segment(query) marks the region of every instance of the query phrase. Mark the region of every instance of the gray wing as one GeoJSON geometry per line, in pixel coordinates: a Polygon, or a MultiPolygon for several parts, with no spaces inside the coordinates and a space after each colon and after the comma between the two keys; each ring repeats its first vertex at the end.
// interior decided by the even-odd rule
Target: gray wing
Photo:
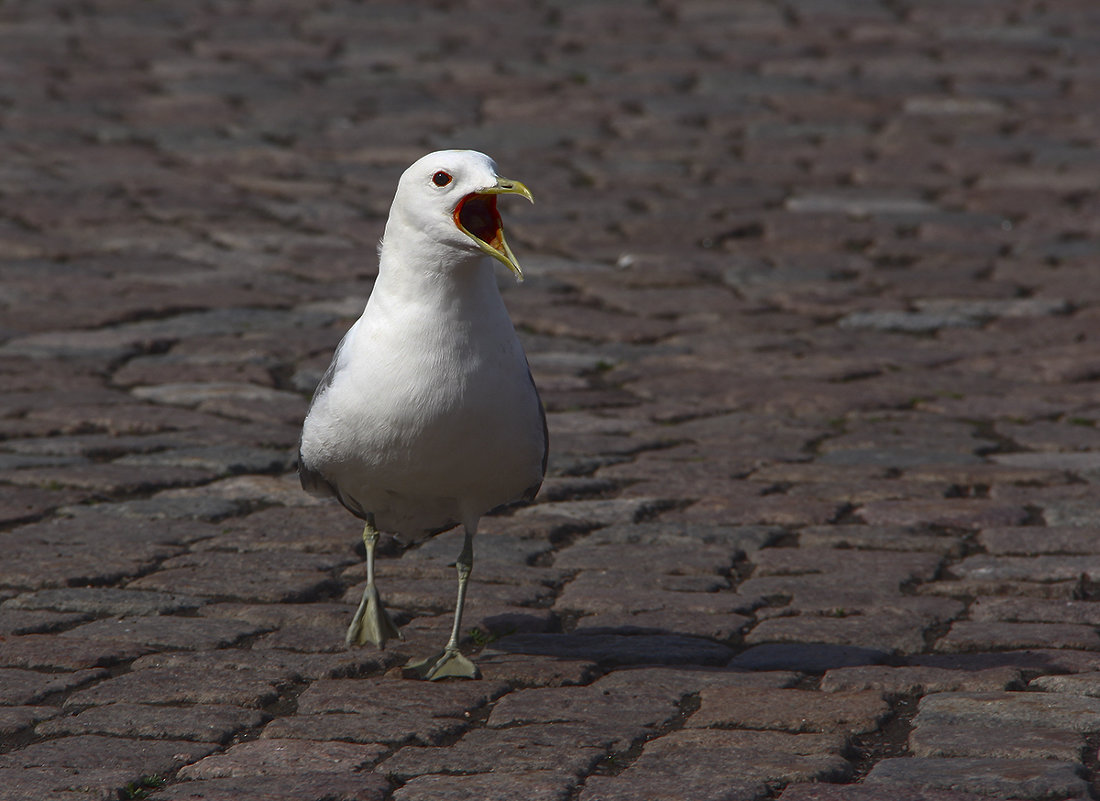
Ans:
{"type": "Polygon", "coordinates": [[[520,499],[525,502],[533,499],[541,487],[542,481],[545,477],[548,464],[549,448],[549,438],[546,413],[528,364],[528,378],[535,392],[538,403],[543,436],[543,449],[541,471],[542,475],[537,483],[526,489],[520,499]]]}
{"type": "MultiPolygon", "coordinates": [[[[334,497],[353,514],[364,519],[368,516],[366,511],[352,499],[347,497],[317,469],[304,461],[300,440],[298,452],[298,471],[302,488],[313,495],[334,497]]],[[[341,353],[348,335],[341,339],[329,365],[322,376],[314,393],[306,417],[308,418],[321,397],[329,390],[333,383],[341,353]]]]}

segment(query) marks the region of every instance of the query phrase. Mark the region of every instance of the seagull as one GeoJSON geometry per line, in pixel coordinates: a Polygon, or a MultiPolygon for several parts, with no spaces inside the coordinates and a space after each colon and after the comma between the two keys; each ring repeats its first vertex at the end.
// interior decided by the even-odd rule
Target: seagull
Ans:
{"type": "Polygon", "coordinates": [[[546,472],[548,441],[545,413],[524,353],[497,286],[492,259],[501,262],[522,282],[523,272],[505,238],[497,206],[498,196],[510,194],[534,200],[524,183],[500,177],[492,158],[472,150],[449,150],[430,153],[409,166],[399,180],[379,250],[379,273],[362,315],[346,332],[315,392],[303,426],[299,450],[299,473],[303,488],[312,494],[333,497],[365,523],[362,535],[366,550],[367,585],[346,636],[348,647],[403,638],[383,604],[374,580],[374,558],[380,530],[415,540],[462,525],[466,536],[457,560],[458,590],[451,636],[441,653],[406,665],[422,678],[479,677],[477,666],[459,651],[460,626],[473,559],[473,541],[481,516],[498,506],[535,497],[546,472]]]}

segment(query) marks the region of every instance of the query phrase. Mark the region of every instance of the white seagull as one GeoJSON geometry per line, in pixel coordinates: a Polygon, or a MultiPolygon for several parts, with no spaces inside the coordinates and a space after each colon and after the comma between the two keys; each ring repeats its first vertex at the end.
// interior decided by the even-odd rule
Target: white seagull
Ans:
{"type": "Polygon", "coordinates": [[[434,152],[418,160],[401,175],[379,250],[379,274],[363,313],[345,335],[316,391],[303,425],[298,468],[303,487],[312,494],[333,496],[363,521],[368,583],[346,636],[348,646],[402,638],[382,603],[374,581],[374,551],[381,529],[415,539],[463,524],[466,538],[457,562],[458,592],[451,637],[441,653],[410,665],[422,678],[479,677],[476,665],[459,652],[461,618],[473,557],[472,541],[481,515],[502,504],[534,497],[545,475],[548,441],[544,411],[523,350],[499,293],[490,257],[502,262],[522,281],[522,271],[505,238],[496,205],[499,194],[515,194],[534,200],[524,184],[498,176],[493,159],[472,150],[434,152]]]}

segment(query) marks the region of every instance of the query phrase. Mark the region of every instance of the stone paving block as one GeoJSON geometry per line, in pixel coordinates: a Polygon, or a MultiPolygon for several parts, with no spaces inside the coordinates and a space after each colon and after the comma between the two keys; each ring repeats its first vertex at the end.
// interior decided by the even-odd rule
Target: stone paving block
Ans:
{"type": "Polygon", "coordinates": [[[396,790],[393,795],[394,801],[511,801],[517,798],[523,798],[529,801],[568,801],[576,785],[576,779],[569,774],[558,770],[545,770],[534,770],[519,774],[502,774],[483,773],[468,775],[427,774],[415,777],[396,790]]]}
{"type": "Polygon", "coordinates": [[[1048,647],[1087,650],[1100,650],[1100,635],[1094,626],[1066,623],[1030,623],[975,621],[955,621],[946,635],[936,642],[936,649],[945,652],[966,652],[1001,649],[1017,649],[1033,647],[1048,647]]]}
{"type": "Polygon", "coordinates": [[[997,667],[1012,667],[1020,670],[1028,680],[1043,673],[1082,673],[1100,670],[1100,656],[1094,652],[1046,649],[1025,650],[973,653],[945,654],[939,653],[914,655],[907,657],[908,664],[937,667],[955,670],[981,670],[997,667]]]}
{"type": "Polygon", "coordinates": [[[101,668],[63,672],[43,672],[28,670],[4,668],[0,670],[0,704],[9,705],[32,704],[41,702],[49,695],[68,691],[108,676],[108,671],[101,668]]]}
{"type": "Polygon", "coordinates": [[[293,774],[257,775],[179,782],[157,791],[153,797],[161,801],[238,801],[243,798],[265,799],[265,801],[382,801],[390,791],[390,783],[383,777],[370,774],[357,774],[346,776],[329,772],[302,771],[293,774]]]}
{"type": "Polygon", "coordinates": [[[79,502],[87,497],[87,491],[58,488],[24,487],[15,487],[7,486],[0,502],[0,522],[8,524],[32,520],[51,510],[79,502]]]}
{"type": "MultiPolygon", "coordinates": [[[[467,603],[470,614],[468,621],[464,612],[463,625],[469,624],[467,639],[472,643],[492,641],[499,637],[517,634],[538,634],[552,632],[558,628],[558,619],[551,610],[540,607],[520,606],[492,602],[480,602],[476,599],[467,603]]],[[[434,640],[439,638],[439,632],[445,640],[449,635],[453,620],[452,609],[448,609],[438,615],[424,615],[411,620],[402,630],[411,646],[417,633],[423,631],[434,640]]]]}
{"type": "Polygon", "coordinates": [[[724,799],[756,799],[765,794],[765,784],[795,781],[842,781],[850,775],[851,766],[838,753],[843,746],[843,738],[819,734],[785,734],[776,732],[693,730],[676,731],[648,742],[637,760],[616,777],[590,777],[581,795],[581,799],[622,799],[643,797],[656,799],[697,798],[724,799]]]}
{"type": "MultiPolygon", "coordinates": [[[[270,536],[272,545],[303,550],[329,550],[326,544],[338,538],[345,527],[354,535],[356,526],[339,505],[302,493],[296,473],[286,473],[277,476],[263,475],[240,475],[222,478],[199,487],[165,490],[157,495],[163,498],[215,497],[233,503],[271,504],[271,507],[240,517],[228,519],[218,538],[230,537],[234,543],[225,547],[240,550],[265,549],[268,545],[266,538],[270,536]],[[251,539],[246,532],[252,532],[255,536],[251,539]],[[300,539],[289,537],[294,532],[300,539]],[[319,543],[324,543],[325,547],[315,547],[319,543]]],[[[297,429],[290,429],[292,443],[297,429]]]]}
{"type": "Polygon", "coordinates": [[[931,667],[894,667],[882,665],[836,668],[826,672],[821,681],[820,689],[825,692],[849,692],[873,689],[887,694],[908,695],[964,691],[978,692],[1017,689],[1023,684],[1020,670],[1010,667],[999,667],[969,672],[931,667]]]}
{"type": "MultiPolygon", "coordinates": [[[[529,566],[542,555],[548,553],[552,547],[551,543],[541,537],[530,537],[508,531],[490,531],[483,532],[479,530],[475,548],[478,571],[488,570],[492,573],[494,568],[499,567],[515,569],[520,566],[529,566]]],[[[459,527],[433,537],[415,550],[403,555],[401,567],[408,562],[435,561],[453,575],[453,564],[462,547],[464,535],[459,527]]],[[[391,564],[394,569],[400,566],[391,564]]]]}
{"type": "Polygon", "coordinates": [[[214,754],[182,768],[179,772],[180,779],[200,779],[268,775],[291,775],[301,772],[358,773],[369,766],[388,750],[384,746],[302,740],[261,739],[237,744],[220,754],[214,754]]]}
{"type": "Polygon", "coordinates": [[[0,652],[0,666],[14,668],[79,670],[113,666],[150,652],[152,648],[130,640],[116,640],[100,639],[88,641],[77,638],[67,638],[63,640],[55,636],[43,634],[33,634],[7,638],[0,652]]]}
{"type": "Polygon", "coordinates": [[[60,708],[53,706],[1,706],[0,711],[0,737],[9,738],[27,732],[40,722],[61,714],[60,708]]]}
{"type": "Polygon", "coordinates": [[[878,648],[910,653],[922,651],[924,644],[924,633],[935,621],[908,614],[857,614],[839,616],[803,614],[795,616],[774,617],[757,624],[745,637],[746,644],[753,645],[778,642],[797,643],[812,642],[878,648]]]}
{"type": "Polygon", "coordinates": [[[36,728],[36,734],[43,736],[91,734],[121,737],[184,740],[225,744],[234,735],[243,730],[257,728],[269,720],[270,716],[259,711],[217,704],[206,704],[191,706],[145,705],[121,702],[88,708],[73,716],[50,720],[36,728]]]}
{"type": "Polygon", "coordinates": [[[705,585],[702,592],[684,592],[670,591],[658,577],[642,573],[599,570],[584,570],[564,587],[555,602],[558,609],[593,612],[632,613],[655,611],[730,614],[750,612],[753,601],[734,592],[713,592],[728,582],[714,582],[715,587],[705,585]]]}
{"type": "Polygon", "coordinates": [[[951,573],[962,578],[974,578],[986,580],[999,580],[1012,579],[1042,582],[1065,580],[1075,580],[1083,576],[1094,581],[1100,572],[1096,557],[1063,555],[1039,555],[1028,558],[1020,557],[977,554],[951,566],[951,573]]]}
{"type": "Polygon", "coordinates": [[[153,649],[170,649],[203,650],[228,647],[245,638],[257,634],[262,630],[260,626],[239,621],[192,617],[158,615],[154,616],[103,619],[84,624],[63,632],[60,636],[67,639],[80,640],[130,642],[153,649]]]}
{"type": "Polygon", "coordinates": [[[265,728],[262,737],[318,740],[331,739],[362,743],[378,743],[435,745],[464,731],[471,713],[505,691],[505,686],[491,681],[466,684],[433,685],[426,688],[416,684],[405,693],[407,682],[382,679],[378,680],[339,679],[315,681],[299,698],[296,718],[279,718],[265,728]]]}
{"type": "Polygon", "coordinates": [[[547,656],[499,653],[479,656],[478,662],[483,678],[491,682],[504,682],[512,686],[535,687],[548,687],[578,684],[587,684],[596,679],[602,672],[594,662],[582,659],[571,660],[547,656]]]}
{"type": "Polygon", "coordinates": [[[48,610],[25,610],[9,609],[0,607],[0,636],[48,633],[60,631],[90,619],[91,615],[84,613],[67,613],[48,610]]]}
{"type": "Polygon", "coordinates": [[[920,723],[910,734],[908,742],[910,754],[915,757],[983,757],[1007,759],[1052,759],[1070,762],[1080,760],[1085,746],[1084,739],[1080,734],[1070,731],[1019,724],[1012,726],[957,725],[950,723],[920,723]]]}
{"type": "Polygon", "coordinates": [[[596,662],[603,666],[692,664],[697,665],[720,665],[728,661],[733,652],[726,646],[700,638],[673,634],[644,634],[632,635],[610,634],[519,634],[501,638],[491,645],[487,653],[510,653],[543,655],[569,659],[582,659],[596,662]]]}
{"type": "Polygon", "coordinates": [[[347,651],[347,647],[340,636],[342,625],[308,626],[289,623],[257,638],[251,645],[254,650],[276,649],[306,653],[328,653],[335,654],[347,651]]]}
{"type": "Polygon", "coordinates": [[[961,544],[959,538],[926,533],[904,527],[892,526],[827,525],[807,527],[799,532],[799,545],[811,548],[851,548],[867,550],[928,551],[946,555],[958,552],[961,544]]]}
{"type": "Polygon", "coordinates": [[[299,714],[274,720],[265,727],[262,734],[263,738],[339,741],[352,743],[438,745],[459,735],[468,728],[467,716],[457,717],[435,714],[429,711],[398,710],[381,715],[335,712],[316,714],[299,714]]]}
{"type": "Polygon", "coordinates": [[[978,536],[978,540],[990,555],[1072,554],[1092,554],[1100,552],[1100,541],[1094,528],[1073,526],[1048,526],[1043,527],[1027,526],[983,529],[978,536]]]}
{"type": "Polygon", "coordinates": [[[1020,526],[1027,519],[1024,507],[981,499],[949,499],[940,501],[877,501],[860,506],[858,516],[870,525],[935,526],[975,529],[1003,526],[1020,526]]]}
{"type": "Polygon", "coordinates": [[[888,716],[890,709],[879,691],[871,690],[825,694],[803,690],[732,687],[705,687],[699,692],[700,707],[686,722],[686,728],[730,728],[786,731],[792,733],[817,732],[837,732],[851,734],[863,734],[874,730],[888,716]]]}
{"type": "MultiPolygon", "coordinates": [[[[249,515],[226,519],[217,537],[198,544],[194,550],[247,551],[279,552],[288,550],[312,553],[332,553],[346,556],[350,565],[354,561],[352,551],[360,539],[360,528],[342,507],[334,504],[330,506],[305,506],[298,508],[280,505],[267,508],[249,515]]],[[[273,490],[235,491],[224,483],[220,490],[232,499],[269,500],[273,490]]],[[[291,494],[279,485],[280,494],[291,494]]],[[[238,486],[242,477],[237,477],[238,486]]]]}
{"type": "Polygon", "coordinates": [[[1047,692],[1016,692],[998,693],[953,692],[928,695],[921,699],[915,721],[919,725],[929,724],[978,725],[997,727],[1021,726],[1053,728],[1085,734],[1100,731],[1100,700],[1082,696],[1047,692]]]}
{"type": "Polygon", "coordinates": [[[1057,675],[1039,676],[1031,680],[1027,686],[1048,692],[1068,693],[1100,698],[1100,670],[1072,675],[1057,675]]]}
{"type": "Polygon", "coordinates": [[[904,609],[913,607],[914,600],[900,597],[900,586],[905,581],[896,575],[871,573],[860,575],[857,582],[847,573],[810,573],[801,574],[754,576],[743,581],[737,588],[738,594],[759,601],[787,597],[800,606],[802,598],[807,599],[807,608],[826,609],[851,606],[855,608],[870,606],[877,609],[885,605],[892,605],[896,608],[904,609]]]}
{"type": "Polygon", "coordinates": [[[192,468],[209,471],[214,475],[241,473],[260,473],[287,468],[286,454],[280,450],[231,445],[204,445],[171,449],[127,456],[115,460],[114,464],[151,469],[162,467],[177,468],[192,468]]]}
{"type": "Polygon", "coordinates": [[[732,566],[738,553],[722,546],[701,544],[689,537],[666,537],[660,542],[635,543],[624,537],[624,542],[609,540],[605,534],[597,539],[591,535],[554,554],[554,567],[570,570],[609,570],[639,572],[653,575],[663,573],[689,573],[722,574],[732,566]]]}
{"type": "Polygon", "coordinates": [[[838,668],[881,664],[889,659],[889,654],[882,650],[848,645],[818,644],[771,643],[754,646],[739,654],[728,663],[729,667],[747,670],[790,670],[816,673],[838,668]]]}
{"type": "Polygon", "coordinates": [[[606,526],[620,524],[635,523],[653,513],[667,507],[667,503],[657,498],[618,498],[590,500],[567,501],[518,509],[514,517],[521,520],[544,515],[552,515],[578,521],[593,526],[606,526]]]}
{"type": "Polygon", "coordinates": [[[937,596],[958,598],[988,596],[1009,596],[1049,600],[1071,600],[1079,596],[1081,583],[1079,579],[1056,581],[1029,581],[1025,580],[968,578],[964,579],[946,578],[920,585],[914,589],[917,594],[925,596],[937,596]]]}
{"type": "MultiPolygon", "coordinates": [[[[815,784],[789,784],[779,796],[780,801],[881,801],[884,796],[883,790],[875,785],[853,784],[838,785],[814,783],[815,784]]],[[[892,784],[889,789],[889,798],[893,801],[1003,801],[1003,797],[995,798],[989,795],[932,788],[918,785],[892,784]]]]}
{"type": "Polygon", "coordinates": [[[0,479],[7,483],[29,486],[70,487],[81,491],[98,495],[114,495],[151,492],[171,487],[194,485],[213,478],[217,473],[199,468],[164,466],[144,466],[125,463],[96,463],[65,466],[49,466],[0,472],[0,479]]]}
{"type": "Polygon", "coordinates": [[[187,672],[224,671],[259,677],[274,683],[293,682],[316,679],[368,675],[390,668],[403,660],[395,651],[382,651],[367,649],[346,650],[334,653],[300,653],[277,649],[243,649],[234,648],[212,651],[167,651],[139,657],[131,665],[132,670],[161,669],[181,670],[187,672]]]}
{"type": "Polygon", "coordinates": [[[620,741],[625,735],[627,744],[632,737],[642,733],[650,733],[677,715],[679,698],[655,688],[634,685],[624,686],[597,682],[591,685],[578,687],[524,689],[510,693],[495,704],[487,720],[489,727],[505,727],[543,723],[565,722],[582,725],[598,725],[606,712],[615,710],[613,727],[609,725],[603,732],[610,742],[620,741]]]}
{"type": "Polygon", "coordinates": [[[227,601],[207,604],[199,611],[203,617],[226,619],[254,625],[264,630],[276,630],[288,626],[305,626],[332,627],[335,632],[346,627],[353,612],[346,604],[331,602],[297,603],[282,603],[276,604],[227,601]]]}
{"type": "Polygon", "coordinates": [[[73,528],[60,526],[46,530],[41,526],[33,525],[0,534],[0,542],[6,555],[0,570],[0,583],[10,586],[35,589],[93,583],[113,583],[124,577],[137,576],[153,567],[161,560],[178,554],[181,550],[178,546],[153,542],[123,541],[113,537],[97,542],[84,533],[77,537],[67,536],[73,528]],[[43,546],[48,543],[49,558],[43,558],[43,546]]]}
{"type": "Polygon", "coordinates": [[[1077,763],[1042,759],[952,758],[890,758],[877,763],[865,779],[866,785],[880,787],[887,791],[895,785],[970,792],[985,796],[991,795],[1015,799],[1083,798],[1088,794],[1087,784],[1080,774],[1080,767],[1077,763]]]}
{"type": "Polygon", "coordinates": [[[681,668],[671,667],[640,667],[617,670],[601,678],[598,683],[601,688],[631,691],[643,685],[647,692],[658,693],[670,702],[681,703],[686,696],[696,694],[707,688],[752,688],[772,690],[793,687],[801,678],[801,674],[791,671],[748,671],[689,666],[681,668]]]}
{"type": "Polygon", "coordinates": [[[408,686],[408,681],[385,679],[333,679],[316,681],[298,697],[298,708],[300,712],[311,714],[338,712],[348,712],[371,715],[384,714],[387,706],[400,705],[410,710],[416,710],[443,717],[461,717],[483,706],[506,692],[507,685],[483,681],[475,683],[415,684],[408,686]],[[389,700],[392,695],[397,700],[389,700]]]}
{"type": "Polygon", "coordinates": [[[118,796],[119,790],[132,780],[130,771],[118,769],[99,769],[60,767],[42,767],[38,768],[0,768],[0,780],[5,788],[5,792],[12,801],[36,801],[43,798],[56,799],[60,801],[114,801],[118,796]]]}
{"type": "Polygon", "coordinates": [[[104,769],[122,771],[135,777],[167,774],[210,753],[216,747],[210,744],[173,740],[146,740],[140,741],[94,735],[70,736],[34,743],[16,752],[0,755],[0,769],[13,767],[26,768],[46,767],[53,768],[104,769]]]}
{"type": "Polygon", "coordinates": [[[161,615],[194,610],[206,603],[206,599],[178,594],[131,590],[107,587],[69,587],[26,593],[7,600],[0,604],[1,609],[47,609],[55,611],[117,616],[146,615],[161,615]]]}
{"type": "Polygon", "coordinates": [[[234,502],[216,497],[188,496],[180,497],[177,490],[164,490],[164,494],[158,494],[150,498],[100,504],[93,506],[64,506],[58,511],[68,517],[102,518],[107,520],[120,518],[143,522],[151,532],[155,532],[158,526],[150,523],[168,520],[182,520],[207,522],[220,520],[239,512],[239,506],[234,502]]]}
{"type": "Polygon", "coordinates": [[[968,611],[971,620],[980,621],[1035,622],[1081,624],[1093,626],[1100,626],[1100,603],[1074,600],[1050,601],[1031,599],[1005,598],[977,598],[968,611]]]}
{"type": "Polygon", "coordinates": [[[526,773],[533,770],[543,771],[556,770],[576,778],[586,775],[614,746],[627,744],[617,740],[614,734],[599,732],[597,727],[580,725],[559,720],[555,722],[511,726],[506,728],[489,728],[472,730],[450,747],[431,747],[407,746],[379,764],[376,770],[385,775],[394,775],[403,779],[426,774],[451,773],[526,773]]]}
{"type": "Polygon", "coordinates": [[[174,668],[150,669],[120,675],[70,695],[65,702],[66,709],[117,703],[166,704],[221,704],[254,708],[259,708],[276,700],[278,696],[275,682],[249,671],[220,671],[174,668]]]}
{"type": "Polygon", "coordinates": [[[739,633],[751,624],[753,618],[733,613],[717,613],[683,610],[653,610],[634,613],[620,612],[599,612],[585,616],[577,621],[574,632],[578,634],[625,634],[629,635],[646,634],[675,633],[723,641],[729,641],[738,637],[739,633]]]}
{"type": "Polygon", "coordinates": [[[870,581],[856,587],[824,577],[811,575],[803,577],[771,577],[747,580],[738,587],[744,592],[746,585],[758,592],[763,592],[774,604],[776,594],[790,597],[786,606],[770,606],[754,610],[761,620],[789,616],[795,612],[814,617],[832,617],[840,619],[861,615],[872,617],[887,616],[925,621],[930,624],[946,622],[962,614],[966,608],[966,604],[954,599],[903,594],[887,586],[869,586],[870,581]]]}
{"type": "Polygon", "coordinates": [[[265,552],[227,553],[218,551],[183,555],[162,562],[157,570],[131,582],[128,586],[137,589],[218,597],[246,601],[273,602],[309,600],[332,589],[335,585],[327,569],[351,562],[350,557],[322,554],[305,554],[291,551],[282,553],[276,560],[265,552]]]}

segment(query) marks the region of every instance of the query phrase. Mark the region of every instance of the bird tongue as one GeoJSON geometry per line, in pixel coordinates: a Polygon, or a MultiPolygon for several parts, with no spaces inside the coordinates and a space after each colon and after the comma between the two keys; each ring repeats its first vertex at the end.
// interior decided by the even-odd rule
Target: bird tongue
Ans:
{"type": "Polygon", "coordinates": [[[460,202],[454,213],[456,223],[467,232],[502,254],[505,254],[501,219],[497,210],[497,195],[470,194],[460,202]]]}

